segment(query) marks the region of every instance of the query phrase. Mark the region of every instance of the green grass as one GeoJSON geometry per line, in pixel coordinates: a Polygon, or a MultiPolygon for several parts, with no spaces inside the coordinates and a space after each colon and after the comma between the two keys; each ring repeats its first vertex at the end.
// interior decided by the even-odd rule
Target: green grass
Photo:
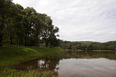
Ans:
{"type": "Polygon", "coordinates": [[[53,72],[49,71],[40,72],[39,70],[35,70],[27,71],[17,71],[13,69],[6,69],[1,72],[0,73],[0,77],[53,77],[53,72]]]}
{"type": "Polygon", "coordinates": [[[93,50],[91,51],[100,52],[116,52],[113,50],[93,50]]]}
{"type": "Polygon", "coordinates": [[[35,47],[28,47],[14,46],[8,46],[10,47],[7,46],[5,47],[0,48],[0,67],[4,67],[2,66],[6,67],[5,66],[7,67],[11,65],[12,65],[25,61],[34,59],[38,57],[47,56],[49,56],[57,54],[64,52],[62,49],[58,48],[49,48],[35,47]]]}

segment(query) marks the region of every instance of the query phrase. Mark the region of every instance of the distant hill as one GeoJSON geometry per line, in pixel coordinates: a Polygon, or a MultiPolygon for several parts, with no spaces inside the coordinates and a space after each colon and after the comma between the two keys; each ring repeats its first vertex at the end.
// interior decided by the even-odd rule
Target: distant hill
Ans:
{"type": "Polygon", "coordinates": [[[78,49],[85,50],[83,49],[97,50],[115,50],[116,46],[116,41],[112,41],[101,43],[101,42],[87,41],[77,41],[73,42],[69,41],[64,41],[60,42],[60,47],[64,49],[75,49],[73,48],[78,49]]]}

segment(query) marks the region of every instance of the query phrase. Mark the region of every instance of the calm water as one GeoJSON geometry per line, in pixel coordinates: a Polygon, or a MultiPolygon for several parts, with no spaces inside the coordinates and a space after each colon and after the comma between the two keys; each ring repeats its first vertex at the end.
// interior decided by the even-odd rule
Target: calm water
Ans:
{"type": "Polygon", "coordinates": [[[103,53],[98,52],[90,53],[79,53],[69,52],[71,53],[66,53],[55,56],[47,57],[45,57],[33,60],[26,62],[24,62],[13,67],[14,68],[18,70],[23,70],[25,71],[34,70],[32,69],[36,70],[40,70],[41,72],[44,71],[52,71],[54,75],[54,77],[116,77],[116,54],[113,52],[111,53],[107,52],[105,53],[101,52],[103,53]]]}

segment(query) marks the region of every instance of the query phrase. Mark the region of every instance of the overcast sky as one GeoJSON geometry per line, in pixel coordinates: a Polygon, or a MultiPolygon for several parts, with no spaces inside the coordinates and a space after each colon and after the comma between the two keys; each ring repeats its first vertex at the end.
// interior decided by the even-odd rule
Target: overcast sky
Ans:
{"type": "Polygon", "coordinates": [[[32,7],[38,12],[41,13],[45,13],[53,19],[53,23],[54,25],[59,27],[60,29],[59,33],[60,37],[59,38],[64,40],[73,41],[95,41],[104,42],[114,40],[116,40],[116,0],[13,0],[14,3],[22,4],[21,5],[26,8],[27,6],[32,7]]]}

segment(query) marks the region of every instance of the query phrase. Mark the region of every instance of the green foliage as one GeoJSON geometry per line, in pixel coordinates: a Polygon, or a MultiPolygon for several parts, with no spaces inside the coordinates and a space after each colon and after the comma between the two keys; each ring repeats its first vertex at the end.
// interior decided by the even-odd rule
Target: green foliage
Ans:
{"type": "Polygon", "coordinates": [[[93,42],[86,41],[80,42],[75,42],[65,41],[61,41],[60,39],[60,47],[64,49],[73,50],[71,51],[77,50],[81,50],[85,51],[88,50],[86,51],[95,50],[115,50],[116,45],[116,41],[106,42],[105,43],[93,42]]]}
{"type": "Polygon", "coordinates": [[[0,0],[0,11],[1,9],[0,14],[0,46],[1,48],[2,44],[10,44],[26,46],[38,46],[43,45],[41,44],[45,42],[46,45],[44,46],[48,47],[48,44],[53,47],[58,46],[59,42],[58,44],[57,41],[58,42],[56,37],[58,36],[56,34],[59,30],[59,28],[55,27],[52,23],[52,19],[48,16],[45,14],[43,14],[37,13],[35,9],[31,7],[28,7],[24,9],[21,5],[12,3],[10,0],[0,0]],[[57,44],[52,43],[55,42],[57,42],[55,43],[57,44]],[[40,41],[45,41],[43,42],[40,41]]]}

